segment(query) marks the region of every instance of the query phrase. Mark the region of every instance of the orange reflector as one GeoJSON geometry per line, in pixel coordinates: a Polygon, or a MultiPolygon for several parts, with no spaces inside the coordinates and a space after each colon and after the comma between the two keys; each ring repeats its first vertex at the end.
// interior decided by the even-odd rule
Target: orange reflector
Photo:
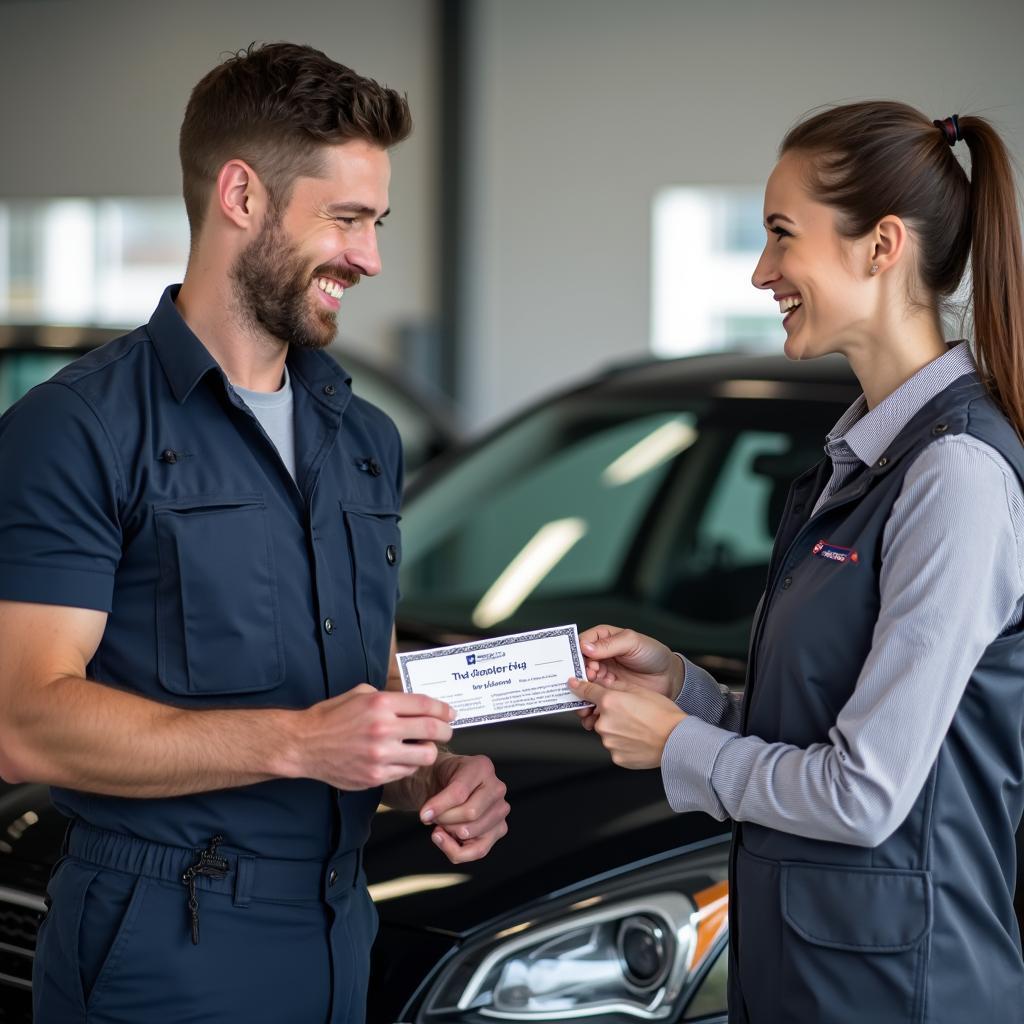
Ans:
{"type": "Polygon", "coordinates": [[[692,897],[698,908],[692,918],[696,933],[696,940],[693,958],[691,964],[691,971],[698,969],[718,938],[724,933],[728,926],[728,882],[724,880],[698,892],[692,897]]]}

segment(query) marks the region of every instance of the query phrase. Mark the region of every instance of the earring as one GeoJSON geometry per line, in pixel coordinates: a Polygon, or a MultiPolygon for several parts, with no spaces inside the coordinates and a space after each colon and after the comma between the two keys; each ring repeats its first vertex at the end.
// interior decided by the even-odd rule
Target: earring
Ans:
{"type": "Polygon", "coordinates": [[[872,275],[876,274],[880,267],[876,264],[872,264],[869,273],[872,275]]]}

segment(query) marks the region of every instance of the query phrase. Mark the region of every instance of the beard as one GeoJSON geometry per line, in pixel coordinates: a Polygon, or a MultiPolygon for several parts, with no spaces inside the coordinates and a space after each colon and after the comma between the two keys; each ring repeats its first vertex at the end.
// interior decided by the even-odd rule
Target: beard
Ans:
{"type": "MultiPolygon", "coordinates": [[[[282,228],[280,216],[271,210],[258,236],[240,253],[230,272],[238,308],[244,321],[251,327],[261,329],[283,343],[309,349],[322,349],[333,341],[337,328],[335,312],[321,307],[308,295],[317,271],[312,272],[282,228]]],[[[319,268],[326,275],[351,285],[357,280],[350,270],[319,268]]]]}

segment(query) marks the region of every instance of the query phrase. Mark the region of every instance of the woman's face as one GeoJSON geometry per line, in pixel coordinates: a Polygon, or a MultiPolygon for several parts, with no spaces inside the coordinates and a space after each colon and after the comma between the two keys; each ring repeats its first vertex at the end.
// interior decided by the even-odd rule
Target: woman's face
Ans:
{"type": "Polygon", "coordinates": [[[870,287],[871,239],[847,240],[836,229],[836,210],[812,198],[804,184],[805,157],[792,151],[781,157],[765,188],[764,214],[767,242],[751,279],[755,287],[771,291],[779,304],[786,333],[785,352],[790,359],[810,358],[832,352],[849,353],[850,348],[871,334],[870,326],[878,293],[870,287]]]}

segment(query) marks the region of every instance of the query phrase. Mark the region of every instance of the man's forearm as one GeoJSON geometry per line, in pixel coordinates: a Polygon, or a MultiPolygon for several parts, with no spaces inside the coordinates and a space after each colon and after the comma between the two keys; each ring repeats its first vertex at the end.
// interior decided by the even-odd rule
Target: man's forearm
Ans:
{"type": "Polygon", "coordinates": [[[163,797],[248,785],[273,778],[309,778],[343,790],[366,790],[404,778],[433,763],[437,752],[432,744],[450,739],[452,711],[446,704],[423,695],[382,692],[365,682],[303,709],[183,709],[84,678],[85,670],[102,638],[106,616],[93,610],[0,601],[0,775],[11,781],[28,780],[116,796],[163,797]]]}
{"type": "Polygon", "coordinates": [[[83,678],[62,676],[42,686],[24,686],[15,712],[8,716],[0,762],[9,781],[32,781],[125,797],[166,797],[250,784],[292,774],[296,758],[297,711],[271,709],[187,710],[169,706],[83,678]]]}

